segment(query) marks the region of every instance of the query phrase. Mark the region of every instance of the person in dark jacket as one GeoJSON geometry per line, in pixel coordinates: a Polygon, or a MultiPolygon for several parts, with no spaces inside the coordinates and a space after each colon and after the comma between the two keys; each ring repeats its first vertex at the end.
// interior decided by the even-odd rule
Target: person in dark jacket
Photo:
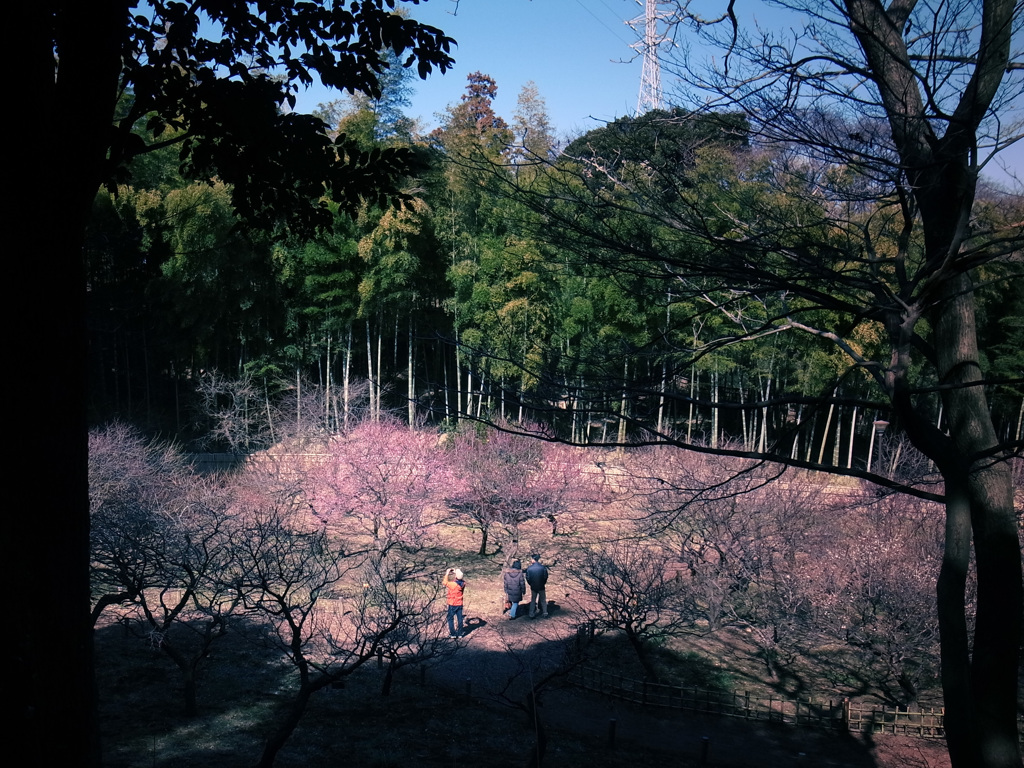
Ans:
{"type": "Polygon", "coordinates": [[[509,614],[508,619],[516,619],[518,606],[524,597],[526,592],[526,582],[522,568],[521,560],[515,559],[510,568],[503,573],[503,587],[506,597],[506,601],[510,603],[509,614]]]}
{"type": "Polygon", "coordinates": [[[525,578],[531,589],[529,615],[533,619],[539,609],[542,616],[547,618],[546,584],[548,577],[548,568],[541,563],[539,554],[532,554],[532,564],[525,570],[525,578]]]}

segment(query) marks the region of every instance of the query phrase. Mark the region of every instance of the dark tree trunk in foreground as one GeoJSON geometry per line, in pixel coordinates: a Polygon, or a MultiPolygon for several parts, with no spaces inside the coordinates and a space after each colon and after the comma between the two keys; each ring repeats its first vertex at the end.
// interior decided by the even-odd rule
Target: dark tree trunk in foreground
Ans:
{"type": "Polygon", "coordinates": [[[20,605],[25,614],[17,621],[15,682],[9,693],[19,710],[16,730],[32,765],[98,765],[100,760],[94,689],[89,584],[89,513],[87,475],[85,278],[81,252],[85,225],[99,183],[121,64],[120,53],[128,10],[125,0],[101,0],[91,3],[45,1],[18,5],[12,29],[27,37],[28,59],[18,69],[27,78],[17,151],[31,160],[20,176],[10,220],[23,235],[18,283],[26,304],[7,320],[17,346],[12,357],[31,378],[17,414],[32,423],[16,430],[29,439],[16,449],[14,494],[9,537],[14,556],[11,572],[31,587],[32,596],[20,605]],[[60,75],[55,79],[54,42],[61,43],[60,75]],[[45,484],[27,480],[47,476],[45,484]]]}

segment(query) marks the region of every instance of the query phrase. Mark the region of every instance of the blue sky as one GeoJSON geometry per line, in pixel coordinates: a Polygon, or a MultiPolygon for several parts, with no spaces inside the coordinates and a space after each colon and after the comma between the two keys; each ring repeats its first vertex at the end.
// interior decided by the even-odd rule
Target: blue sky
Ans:
{"type": "MultiPolygon", "coordinates": [[[[643,12],[635,0],[459,0],[430,0],[417,6],[405,4],[414,18],[440,28],[459,43],[453,53],[457,64],[444,75],[434,73],[425,81],[418,81],[409,116],[420,119],[426,129],[437,125],[435,114],[458,101],[465,89],[467,75],[478,70],[491,76],[499,86],[494,110],[511,122],[521,88],[531,79],[536,84],[557,134],[574,136],[636,110],[642,65],[629,46],[637,36],[624,22],[643,12]]],[[[314,109],[318,103],[338,97],[315,89],[300,96],[299,111],[314,109]]]]}
{"type": "MultiPolygon", "coordinates": [[[[437,125],[436,115],[458,100],[465,90],[467,75],[478,70],[493,77],[499,87],[494,110],[511,123],[520,89],[530,80],[536,84],[558,137],[570,139],[616,118],[636,112],[643,63],[631,46],[642,32],[642,23],[635,31],[625,23],[643,15],[643,0],[433,0],[415,5],[403,3],[414,18],[440,28],[459,43],[453,52],[457,64],[443,76],[435,72],[425,81],[416,80],[412,106],[407,111],[426,131],[437,125]]],[[[787,26],[777,12],[759,1],[739,0],[736,11],[769,26],[787,26]]],[[[306,112],[340,95],[316,88],[299,95],[297,110],[306,112]]],[[[1024,177],[1024,140],[1001,155],[1002,164],[1024,177]]],[[[994,177],[1013,186],[1004,173],[990,166],[994,177]]],[[[671,94],[673,84],[663,73],[664,93],[671,94]]]]}

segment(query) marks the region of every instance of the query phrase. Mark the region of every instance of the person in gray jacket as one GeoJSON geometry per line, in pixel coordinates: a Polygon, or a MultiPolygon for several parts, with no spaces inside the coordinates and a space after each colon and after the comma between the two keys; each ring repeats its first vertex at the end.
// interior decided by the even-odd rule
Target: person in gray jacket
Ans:
{"type": "Polygon", "coordinates": [[[524,598],[526,591],[526,583],[521,562],[517,558],[503,574],[503,587],[507,601],[510,605],[508,619],[515,619],[519,604],[524,598]]]}
{"type": "Polygon", "coordinates": [[[539,554],[532,554],[532,564],[525,570],[525,579],[531,588],[529,614],[531,618],[535,618],[538,609],[543,617],[547,617],[546,584],[549,575],[547,567],[541,563],[539,554]]]}

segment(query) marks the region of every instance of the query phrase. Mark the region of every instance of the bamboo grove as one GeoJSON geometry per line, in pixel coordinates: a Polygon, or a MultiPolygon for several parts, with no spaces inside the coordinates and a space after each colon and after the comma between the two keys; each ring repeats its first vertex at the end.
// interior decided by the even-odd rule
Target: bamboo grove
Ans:
{"type": "MultiPolygon", "coordinates": [[[[563,145],[554,136],[535,85],[523,87],[510,123],[493,112],[497,84],[485,74],[473,73],[461,101],[449,107],[440,128],[424,136],[399,111],[409,82],[398,79],[381,99],[357,98],[322,106],[322,116],[366,150],[397,145],[414,148],[421,163],[418,176],[405,179],[407,203],[398,209],[364,205],[353,215],[333,207],[333,227],[314,236],[298,236],[270,223],[265,231],[241,225],[223,182],[182,177],[172,149],[141,157],[132,184],[98,194],[88,241],[92,412],[95,422],[115,414],[188,439],[210,431],[207,402],[246,390],[239,407],[262,425],[246,445],[222,438],[219,448],[263,448],[275,430],[266,405],[318,397],[305,414],[333,430],[355,413],[393,411],[412,422],[452,423],[462,417],[549,421],[561,437],[580,443],[623,443],[657,434],[684,434],[687,440],[763,452],[783,440],[790,459],[844,469],[864,468],[877,431],[872,423],[890,418],[882,396],[855,356],[871,359],[885,343],[882,323],[861,322],[850,337],[854,357],[800,327],[840,321],[817,308],[796,306],[782,281],[755,294],[720,291],[712,278],[672,277],[649,254],[710,247],[674,229],[670,217],[683,210],[726,241],[739,218],[753,214],[793,250],[828,249],[846,273],[864,267],[851,233],[866,232],[876,253],[900,247],[894,199],[869,197],[866,180],[848,168],[800,165],[790,152],[754,143],[740,113],[696,115],[677,109],[617,120],[563,145]],[[822,173],[845,192],[842,206],[813,194],[822,173]],[[653,213],[636,202],[640,194],[661,206],[653,213]]],[[[1020,381],[1024,305],[1013,285],[1020,267],[1018,250],[979,274],[983,346],[995,420],[1003,439],[1019,439],[1024,402],[1020,381]]],[[[976,214],[983,237],[1021,220],[1020,200],[994,186],[981,190],[976,214]]],[[[937,395],[926,408],[934,424],[943,424],[937,395]]]]}

